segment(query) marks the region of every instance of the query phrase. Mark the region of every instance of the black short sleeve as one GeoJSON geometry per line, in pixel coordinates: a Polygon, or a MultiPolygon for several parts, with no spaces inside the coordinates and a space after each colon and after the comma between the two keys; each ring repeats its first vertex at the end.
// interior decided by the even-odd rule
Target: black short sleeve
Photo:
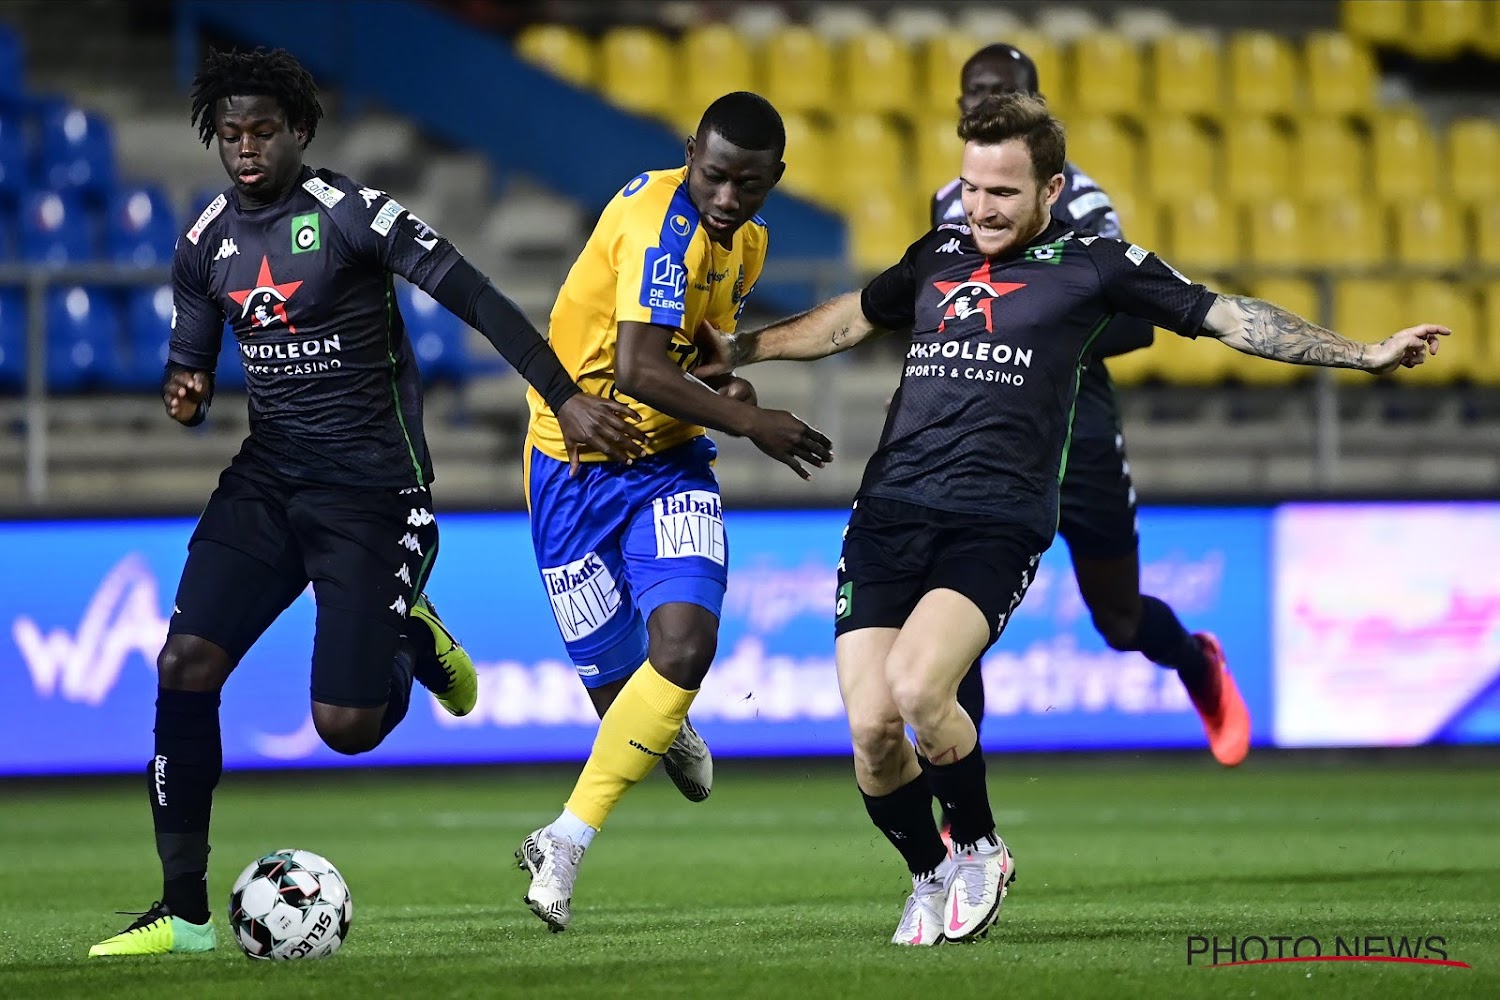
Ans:
{"type": "Polygon", "coordinates": [[[1216,296],[1204,286],[1193,283],[1153,253],[1135,245],[1101,237],[1081,239],[1098,271],[1104,298],[1114,312],[1135,316],[1188,337],[1196,337],[1216,296]]]}
{"type": "Polygon", "coordinates": [[[888,330],[903,330],[911,327],[915,321],[917,286],[915,262],[916,256],[934,233],[929,233],[910,246],[899,262],[872,280],[861,293],[861,307],[865,318],[878,328],[888,330]]]}
{"type": "Polygon", "coordinates": [[[173,308],[168,360],[193,370],[213,372],[217,364],[222,341],[225,318],[219,306],[210,293],[207,270],[210,255],[203,244],[184,236],[177,241],[172,264],[173,308]]]}

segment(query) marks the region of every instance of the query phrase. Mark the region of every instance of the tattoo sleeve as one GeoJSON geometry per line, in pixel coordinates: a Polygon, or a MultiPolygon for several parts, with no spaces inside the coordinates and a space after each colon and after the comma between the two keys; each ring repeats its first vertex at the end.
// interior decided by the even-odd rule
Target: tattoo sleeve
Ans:
{"type": "Polygon", "coordinates": [[[1223,295],[1221,299],[1238,320],[1240,329],[1217,329],[1205,331],[1248,353],[1288,363],[1331,367],[1364,368],[1366,346],[1309,322],[1293,313],[1265,301],[1247,296],[1223,295]]]}

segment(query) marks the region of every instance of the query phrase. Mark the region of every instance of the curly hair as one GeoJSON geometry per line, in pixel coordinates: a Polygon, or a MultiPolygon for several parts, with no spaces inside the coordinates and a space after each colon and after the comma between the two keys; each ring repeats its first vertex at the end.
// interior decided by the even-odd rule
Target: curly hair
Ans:
{"type": "Polygon", "coordinates": [[[286,117],[289,127],[305,131],[304,148],[312,139],[324,112],[317,98],[317,86],[308,71],[286,50],[257,48],[252,52],[211,50],[194,79],[191,91],[191,122],[195,125],[205,146],[212,144],[217,128],[216,111],[219,100],[234,96],[265,95],[275,98],[286,117]]]}
{"type": "Polygon", "coordinates": [[[1011,139],[1021,139],[1031,155],[1037,180],[1044,185],[1053,176],[1063,171],[1066,159],[1066,140],[1063,125],[1052,116],[1044,99],[1020,91],[1003,95],[987,97],[962,117],[958,127],[959,139],[981,145],[997,145],[1011,139]]]}

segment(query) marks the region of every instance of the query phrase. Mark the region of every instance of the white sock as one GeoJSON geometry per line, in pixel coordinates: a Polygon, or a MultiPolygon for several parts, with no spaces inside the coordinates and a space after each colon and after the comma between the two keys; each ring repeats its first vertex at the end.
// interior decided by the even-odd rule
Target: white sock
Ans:
{"type": "Polygon", "coordinates": [[[558,818],[551,823],[548,829],[554,836],[568,840],[581,846],[587,848],[598,831],[565,808],[558,818]]]}

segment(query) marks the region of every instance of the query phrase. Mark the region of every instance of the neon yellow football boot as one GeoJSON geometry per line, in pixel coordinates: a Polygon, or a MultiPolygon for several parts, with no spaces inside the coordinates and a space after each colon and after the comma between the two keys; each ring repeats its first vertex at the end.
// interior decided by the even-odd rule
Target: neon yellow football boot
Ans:
{"type": "Polygon", "coordinates": [[[212,951],[216,945],[216,932],[212,918],[205,924],[194,924],[172,914],[163,903],[157,902],[123,931],[91,947],[89,957],[152,955],[175,953],[198,953],[212,951]]]}
{"type": "Polygon", "coordinates": [[[476,670],[472,659],[440,620],[431,601],[424,593],[419,595],[412,606],[409,617],[425,625],[432,635],[436,656],[436,663],[421,655],[416,658],[415,678],[434,695],[447,712],[455,716],[465,716],[473,710],[477,701],[478,686],[476,670]]]}

